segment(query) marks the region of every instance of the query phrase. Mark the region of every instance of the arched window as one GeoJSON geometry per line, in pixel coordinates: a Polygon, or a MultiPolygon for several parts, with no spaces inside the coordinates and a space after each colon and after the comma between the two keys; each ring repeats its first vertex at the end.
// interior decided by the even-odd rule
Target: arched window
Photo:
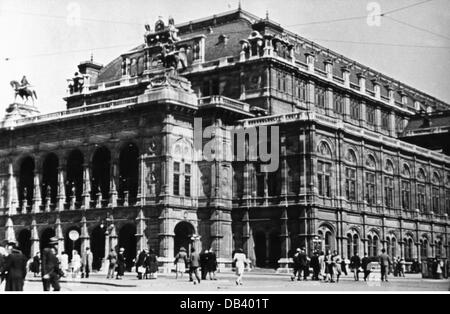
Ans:
{"type": "Polygon", "coordinates": [[[351,234],[348,234],[347,237],[347,257],[349,258],[353,256],[353,238],[351,234]]]}
{"type": "Polygon", "coordinates": [[[365,198],[368,205],[375,205],[376,203],[376,176],[374,171],[376,170],[376,163],[375,158],[371,155],[370,154],[366,160],[366,161],[365,165],[368,170],[366,171],[365,176],[365,183],[366,193],[365,198]]]}
{"type": "Polygon", "coordinates": [[[425,173],[423,169],[419,169],[417,177],[418,182],[417,189],[417,194],[418,208],[421,212],[425,212],[427,211],[426,200],[426,184],[425,186],[426,177],[425,173]]]}
{"type": "Polygon", "coordinates": [[[392,238],[391,241],[391,256],[394,257],[397,255],[397,249],[396,245],[397,247],[396,242],[397,242],[395,238],[392,238]]]}
{"type": "Polygon", "coordinates": [[[359,254],[359,247],[360,243],[358,234],[354,234],[353,237],[353,253],[354,255],[359,254]]]}
{"type": "Polygon", "coordinates": [[[325,250],[326,252],[334,250],[333,249],[333,237],[331,232],[329,230],[325,235],[325,250]]]}
{"type": "Polygon", "coordinates": [[[346,157],[346,161],[352,166],[347,166],[345,171],[346,177],[346,196],[348,201],[356,201],[357,199],[357,188],[356,184],[357,180],[356,163],[357,163],[356,158],[356,156],[353,150],[349,150],[346,157]]]}
{"type": "MultiPolygon", "coordinates": [[[[331,182],[332,166],[331,162],[323,160],[319,160],[317,163],[317,173],[318,191],[319,195],[324,197],[331,198],[331,182]]],[[[332,154],[329,145],[325,142],[321,142],[318,149],[318,153],[325,158],[331,158],[332,154]]]]}
{"type": "Polygon", "coordinates": [[[385,206],[388,208],[393,208],[394,204],[394,177],[393,179],[394,170],[393,163],[389,160],[388,160],[385,167],[385,171],[387,174],[384,179],[384,186],[385,206]]]}
{"type": "Polygon", "coordinates": [[[438,257],[442,257],[442,242],[441,240],[437,240],[436,242],[435,240],[435,256],[438,257]]]}
{"type": "Polygon", "coordinates": [[[440,212],[440,180],[439,176],[436,172],[433,174],[432,183],[432,209],[434,213],[439,214],[440,214],[441,210],[440,212]]]}
{"type": "Polygon", "coordinates": [[[405,238],[404,243],[405,241],[405,260],[409,261],[412,260],[413,256],[413,241],[411,237],[407,237],[409,238],[405,238]]]}
{"type": "Polygon", "coordinates": [[[428,257],[428,240],[425,238],[420,241],[421,253],[421,258],[423,259],[427,259],[428,257]]]}
{"type": "Polygon", "coordinates": [[[411,185],[410,180],[411,178],[409,166],[405,164],[403,167],[401,175],[402,175],[401,187],[402,205],[402,209],[405,210],[410,210],[411,208],[411,185]]]}

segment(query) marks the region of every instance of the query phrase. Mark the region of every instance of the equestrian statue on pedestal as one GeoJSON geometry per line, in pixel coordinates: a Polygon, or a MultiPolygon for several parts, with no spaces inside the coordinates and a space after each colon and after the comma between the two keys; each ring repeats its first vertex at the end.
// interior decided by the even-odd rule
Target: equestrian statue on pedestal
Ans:
{"type": "Polygon", "coordinates": [[[30,97],[31,97],[34,107],[35,101],[36,99],[37,101],[37,96],[36,92],[27,79],[24,75],[20,83],[17,81],[11,81],[10,84],[14,90],[15,91],[15,95],[14,102],[16,102],[17,98],[17,96],[20,96],[25,103],[25,105],[28,101],[30,97]]]}

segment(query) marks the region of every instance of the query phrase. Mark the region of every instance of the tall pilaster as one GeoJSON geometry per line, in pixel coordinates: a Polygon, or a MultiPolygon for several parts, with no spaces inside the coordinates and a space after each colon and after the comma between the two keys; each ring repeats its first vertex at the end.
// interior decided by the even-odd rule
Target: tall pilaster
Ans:
{"type": "Polygon", "coordinates": [[[110,194],[109,207],[113,208],[117,207],[118,192],[117,191],[117,183],[116,183],[118,176],[118,167],[116,163],[112,163],[111,167],[110,186],[110,194]]]}
{"type": "Polygon", "coordinates": [[[58,185],[57,198],[56,211],[59,212],[64,211],[65,208],[66,198],[65,183],[66,173],[63,167],[59,167],[58,170],[58,185]]]}
{"type": "Polygon", "coordinates": [[[85,211],[91,207],[91,191],[90,170],[90,165],[88,164],[84,164],[83,167],[83,191],[82,196],[83,200],[82,203],[82,207],[85,211]]]}
{"type": "Polygon", "coordinates": [[[17,208],[19,204],[17,185],[17,182],[16,177],[13,170],[13,165],[12,162],[9,166],[9,172],[8,193],[8,211],[10,216],[16,215],[17,213],[17,208]]]}
{"type": "Polygon", "coordinates": [[[31,226],[31,256],[33,256],[34,257],[40,250],[39,236],[37,228],[37,224],[35,219],[33,219],[31,226]]]}
{"type": "Polygon", "coordinates": [[[38,213],[40,212],[40,208],[42,205],[41,188],[40,184],[41,180],[41,174],[37,171],[35,171],[34,176],[34,181],[33,196],[32,213],[38,213]]]}

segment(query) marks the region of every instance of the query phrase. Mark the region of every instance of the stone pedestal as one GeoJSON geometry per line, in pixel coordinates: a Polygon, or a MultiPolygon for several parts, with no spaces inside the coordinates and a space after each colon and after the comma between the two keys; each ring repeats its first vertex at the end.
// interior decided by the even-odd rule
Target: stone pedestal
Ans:
{"type": "Polygon", "coordinates": [[[9,124],[13,124],[15,120],[35,116],[40,114],[40,112],[35,106],[17,103],[12,103],[14,104],[9,105],[7,109],[6,110],[6,114],[4,120],[5,126],[8,126],[9,124]]]}

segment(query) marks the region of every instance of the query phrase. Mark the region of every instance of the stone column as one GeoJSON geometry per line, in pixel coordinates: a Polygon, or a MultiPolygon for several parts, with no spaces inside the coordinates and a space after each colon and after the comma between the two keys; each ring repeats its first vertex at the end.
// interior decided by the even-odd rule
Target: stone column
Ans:
{"type": "Polygon", "coordinates": [[[110,194],[109,207],[113,208],[117,207],[118,192],[117,191],[117,185],[116,181],[118,176],[117,173],[118,172],[117,169],[118,168],[116,163],[112,163],[111,169],[110,184],[110,194]]]}
{"type": "Polygon", "coordinates": [[[342,67],[343,78],[344,82],[344,86],[348,88],[350,88],[350,70],[347,66],[343,66],[345,67],[342,67]]]}
{"type": "Polygon", "coordinates": [[[90,165],[88,164],[84,164],[83,167],[83,189],[82,200],[83,198],[82,205],[82,209],[86,210],[90,209],[91,205],[90,206],[91,200],[91,191],[90,170],[90,165]]]}
{"type": "Polygon", "coordinates": [[[334,98],[333,89],[330,87],[328,87],[326,93],[325,106],[325,110],[327,115],[332,115],[334,112],[334,98]]]}
{"type": "Polygon", "coordinates": [[[360,92],[364,94],[366,93],[366,77],[364,73],[358,73],[358,76],[357,74],[360,90],[360,92]]]}
{"type": "Polygon", "coordinates": [[[159,253],[160,259],[164,264],[164,272],[171,272],[173,267],[174,251],[174,232],[173,227],[170,220],[171,212],[170,214],[171,208],[164,208],[161,213],[159,220],[159,247],[160,251],[159,253]]]}
{"type": "Polygon", "coordinates": [[[279,268],[276,273],[288,273],[290,272],[289,267],[290,260],[289,258],[290,242],[288,224],[288,206],[286,203],[286,207],[282,209],[281,224],[281,232],[280,236],[281,244],[281,257],[279,261],[278,260],[279,268]]]}
{"type": "Polygon", "coordinates": [[[325,71],[327,74],[327,79],[331,81],[333,80],[333,60],[331,58],[329,58],[324,61],[325,66],[325,71]]]}
{"type": "Polygon", "coordinates": [[[110,227],[109,238],[109,243],[110,249],[115,249],[116,251],[118,244],[118,238],[115,225],[113,223],[110,227]]]}
{"type": "Polygon", "coordinates": [[[31,256],[34,257],[40,250],[40,245],[38,232],[37,228],[37,224],[35,219],[33,219],[31,226],[31,256]]]}
{"type": "Polygon", "coordinates": [[[56,211],[59,212],[64,211],[65,207],[66,200],[66,196],[65,183],[66,173],[63,167],[59,167],[58,170],[58,185],[57,198],[56,211]]]}
{"type": "Polygon", "coordinates": [[[5,240],[7,240],[11,242],[16,242],[16,239],[14,229],[14,225],[12,220],[9,216],[8,218],[5,227],[5,240]]]}
{"type": "Polygon", "coordinates": [[[59,252],[58,253],[65,251],[65,241],[64,236],[61,225],[61,221],[59,217],[56,219],[55,226],[55,235],[58,240],[58,248],[59,252]]]}
{"type": "Polygon", "coordinates": [[[308,66],[308,71],[312,73],[316,72],[315,71],[315,57],[313,52],[312,51],[310,52],[305,53],[307,66],[308,66]]]}
{"type": "Polygon", "coordinates": [[[41,175],[39,172],[35,171],[34,176],[34,181],[33,196],[32,213],[38,213],[40,212],[40,208],[42,205],[41,188],[40,184],[41,180],[41,175]]]}
{"type": "Polygon", "coordinates": [[[397,134],[396,129],[397,131],[396,124],[395,113],[392,111],[389,116],[389,132],[390,136],[395,137],[397,137],[397,134]]]}
{"type": "Polygon", "coordinates": [[[140,252],[145,249],[148,249],[148,240],[145,233],[147,227],[146,222],[146,220],[142,209],[141,209],[138,214],[137,219],[136,217],[137,232],[137,236],[136,234],[137,240],[137,252],[140,252]]]}
{"type": "Polygon", "coordinates": [[[243,249],[248,258],[252,261],[253,264],[255,264],[256,258],[255,253],[253,249],[254,244],[251,229],[249,215],[249,210],[248,208],[244,210],[243,221],[243,249]]]}
{"type": "Polygon", "coordinates": [[[13,166],[12,162],[9,166],[9,172],[8,193],[8,211],[10,216],[16,215],[17,213],[17,208],[19,204],[17,185],[16,176],[14,175],[13,166]]]}
{"type": "Polygon", "coordinates": [[[87,222],[86,217],[83,216],[81,222],[81,233],[80,237],[81,241],[81,252],[83,253],[85,252],[87,247],[90,247],[90,239],[87,226],[87,222]]]}

